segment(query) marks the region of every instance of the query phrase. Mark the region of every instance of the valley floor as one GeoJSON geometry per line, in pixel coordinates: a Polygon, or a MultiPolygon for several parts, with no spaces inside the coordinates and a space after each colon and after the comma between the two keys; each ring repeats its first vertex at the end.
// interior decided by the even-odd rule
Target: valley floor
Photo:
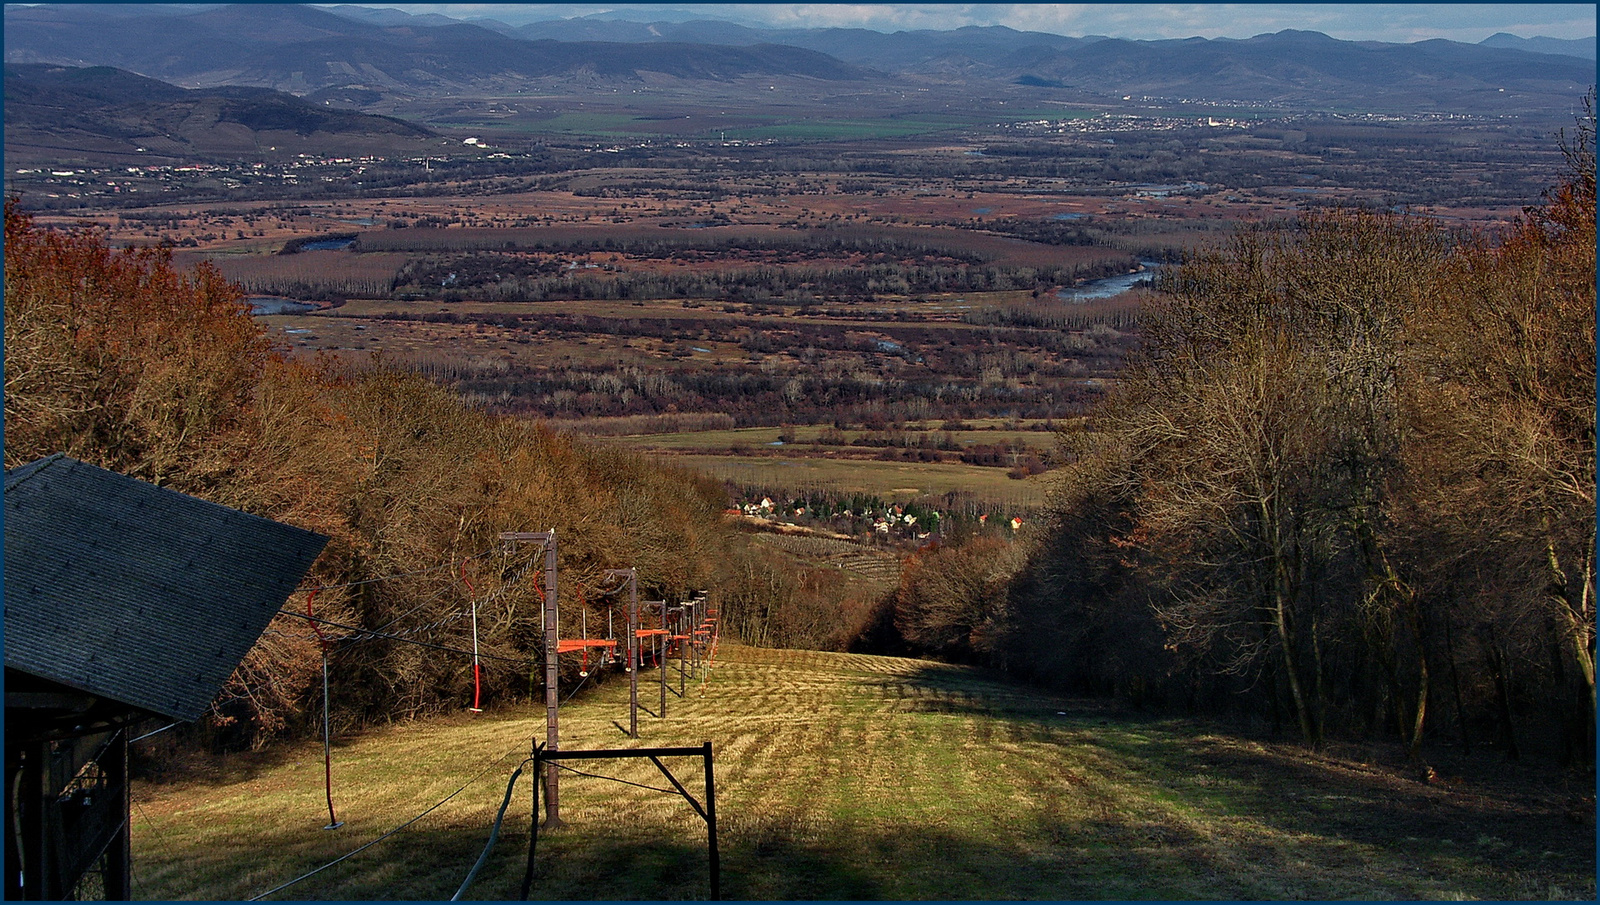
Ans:
{"type": "MultiPolygon", "coordinates": [[[[713,669],[668,696],[666,718],[658,718],[658,672],[641,673],[638,741],[627,738],[629,686],[622,673],[581,691],[561,708],[562,749],[714,745],[723,899],[1594,899],[1593,778],[1466,761],[1431,784],[1417,782],[1383,751],[1322,754],[1255,740],[1195,721],[1117,712],[1097,702],[1051,696],[984,671],[910,659],[724,646],[713,669]]],[[[334,805],[345,826],[329,832],[320,741],[235,757],[177,781],[136,785],[133,811],[135,896],[144,899],[240,899],[267,892],[423,816],[374,845],[266,898],[273,899],[448,899],[482,852],[512,772],[545,733],[543,708],[523,704],[368,731],[334,742],[334,805]]],[[[646,760],[571,761],[573,768],[637,785],[563,772],[560,782],[562,829],[539,833],[533,899],[702,899],[709,896],[705,825],[646,760]]],[[[464,898],[515,899],[527,864],[531,786],[525,774],[515,787],[497,845],[464,898]]],[[[680,757],[667,765],[703,801],[700,760],[680,757]]]]}

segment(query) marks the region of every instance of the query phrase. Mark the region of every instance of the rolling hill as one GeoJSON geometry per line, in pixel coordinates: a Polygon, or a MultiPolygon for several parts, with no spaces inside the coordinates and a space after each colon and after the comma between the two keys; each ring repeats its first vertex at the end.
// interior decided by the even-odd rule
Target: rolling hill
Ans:
{"type": "Polygon", "coordinates": [[[637,22],[614,16],[544,21],[518,27],[485,20],[481,26],[435,14],[411,16],[395,10],[274,4],[208,7],[9,6],[4,13],[6,62],[115,67],[187,87],[256,86],[303,95],[327,89],[351,88],[416,97],[524,89],[537,83],[626,85],[661,79],[729,83],[748,78],[800,78],[825,82],[908,83],[951,90],[979,87],[1030,90],[1046,98],[1114,101],[1126,96],[1299,110],[1497,114],[1561,112],[1593,82],[1593,40],[1523,39],[1500,34],[1478,45],[1439,40],[1407,44],[1341,41],[1315,32],[1287,31],[1244,39],[1134,40],[1064,36],[994,27],[884,33],[859,28],[762,29],[715,21],[637,22]]]}
{"type": "Polygon", "coordinates": [[[717,80],[779,75],[829,80],[864,79],[882,75],[803,48],[773,45],[741,47],[696,43],[649,45],[516,39],[472,24],[390,26],[348,19],[310,6],[268,4],[228,6],[178,16],[164,9],[148,16],[95,17],[83,8],[8,8],[5,13],[6,62],[115,67],[188,87],[246,85],[302,94],[333,87],[360,87],[414,94],[454,92],[580,73],[606,78],[637,79],[646,72],[684,79],[717,80]]]}
{"type": "Polygon", "coordinates": [[[365,147],[395,151],[417,147],[435,134],[423,127],[390,117],[373,116],[309,102],[289,94],[264,88],[230,87],[191,90],[110,67],[77,68],[45,64],[5,65],[5,153],[11,162],[60,161],[64,156],[90,154],[95,159],[149,164],[226,158],[241,154],[260,156],[272,148],[284,156],[296,153],[329,153],[335,144],[341,149],[365,147]]]}

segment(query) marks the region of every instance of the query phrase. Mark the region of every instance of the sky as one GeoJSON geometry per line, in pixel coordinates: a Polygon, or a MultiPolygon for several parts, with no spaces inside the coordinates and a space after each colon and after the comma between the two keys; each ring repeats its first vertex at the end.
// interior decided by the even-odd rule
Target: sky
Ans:
{"type": "Polygon", "coordinates": [[[888,32],[913,29],[950,29],[968,25],[995,25],[1074,36],[1097,35],[1135,39],[1245,37],[1288,29],[1319,31],[1339,39],[1407,43],[1434,38],[1476,43],[1500,31],[1525,37],[1580,38],[1596,35],[1596,4],[1369,4],[1365,3],[1283,4],[1262,3],[1162,4],[940,3],[872,4],[812,3],[624,3],[620,4],[361,3],[365,6],[395,8],[414,14],[433,12],[457,18],[488,17],[516,25],[545,19],[577,17],[613,11],[639,13],[625,17],[641,21],[716,18],[753,26],[786,27],[859,27],[888,32]]]}

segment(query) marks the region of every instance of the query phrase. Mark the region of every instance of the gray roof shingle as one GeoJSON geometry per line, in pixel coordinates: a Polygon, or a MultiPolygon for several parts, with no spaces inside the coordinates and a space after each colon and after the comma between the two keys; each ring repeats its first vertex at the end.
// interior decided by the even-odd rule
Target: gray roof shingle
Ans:
{"type": "Polygon", "coordinates": [[[8,471],[4,488],[4,620],[5,666],[173,719],[198,719],[322,550],[326,537],[114,473],[59,454],[8,471]]]}

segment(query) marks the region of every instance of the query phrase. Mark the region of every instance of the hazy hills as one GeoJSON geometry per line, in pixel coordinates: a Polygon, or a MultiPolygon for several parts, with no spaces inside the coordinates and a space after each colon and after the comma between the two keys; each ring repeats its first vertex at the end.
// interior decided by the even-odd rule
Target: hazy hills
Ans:
{"type": "Polygon", "coordinates": [[[1568,55],[1594,61],[1597,57],[1597,47],[1595,38],[1584,38],[1566,39],[1547,37],[1521,38],[1517,36],[1504,33],[1497,33],[1479,43],[1479,46],[1523,50],[1547,54],[1568,55]]]}
{"type": "Polygon", "coordinates": [[[1490,93],[1540,94],[1553,92],[1567,98],[1581,94],[1594,80],[1595,40],[1543,38],[1523,39],[1501,33],[1478,45],[1439,40],[1408,44],[1340,41],[1315,32],[1287,31],[1244,39],[1187,39],[1136,41],[1098,36],[1072,37],[994,27],[970,27],[947,31],[907,31],[885,34],[864,29],[755,29],[723,22],[696,21],[643,23],[590,17],[528,24],[508,32],[519,36],[591,41],[640,42],[703,40],[731,44],[763,42],[798,46],[904,77],[981,79],[1114,95],[1141,94],[1316,107],[1347,103],[1354,97],[1392,109],[1455,107],[1457,112],[1491,112],[1469,109],[1476,104],[1500,104],[1506,99],[1485,97],[1490,93]]]}
{"type": "Polygon", "coordinates": [[[789,46],[735,47],[705,44],[626,45],[525,40],[466,23],[385,25],[359,21],[307,6],[265,4],[228,6],[175,16],[165,10],[146,16],[97,17],[88,7],[7,8],[5,12],[5,60],[10,63],[51,63],[76,66],[113,66],[185,86],[251,85],[302,94],[330,87],[357,86],[415,94],[455,91],[579,73],[605,78],[636,78],[645,71],[685,79],[729,80],[752,75],[785,75],[824,79],[866,79],[876,74],[816,52],[789,46]]]}
{"type": "Polygon", "coordinates": [[[147,5],[64,5],[5,8],[5,61],[81,67],[110,66],[186,87],[252,86],[370,108],[380,99],[492,93],[561,85],[625,86],[666,81],[732,83],[755,78],[866,85],[906,84],[938,91],[1027,91],[1036,99],[1118,102],[1125,96],[1299,110],[1564,115],[1594,80],[1594,41],[1497,36],[1477,45],[1438,40],[1409,44],[1340,41],[1314,32],[1288,31],[1245,39],[1131,40],[1024,32],[1002,27],[884,33],[860,29],[761,29],[713,21],[635,22],[612,16],[540,22],[522,26],[345,6],[331,9],[289,4],[241,4],[205,8],[147,5]]]}

